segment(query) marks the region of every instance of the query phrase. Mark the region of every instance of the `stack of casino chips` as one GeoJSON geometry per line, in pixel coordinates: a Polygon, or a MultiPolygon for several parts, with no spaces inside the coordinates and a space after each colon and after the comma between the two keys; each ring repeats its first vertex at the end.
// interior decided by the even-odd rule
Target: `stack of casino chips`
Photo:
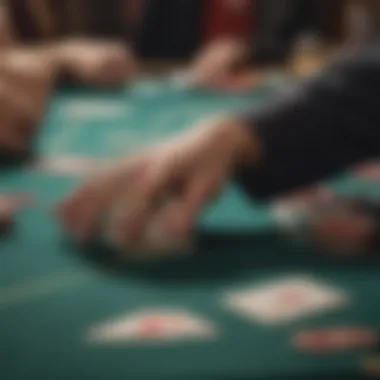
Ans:
{"type": "Polygon", "coordinates": [[[302,203],[291,202],[287,205],[278,205],[274,209],[275,217],[279,230],[285,235],[333,253],[348,254],[353,254],[374,253],[380,250],[380,203],[363,198],[353,197],[335,197],[323,202],[310,200],[302,203]]]}

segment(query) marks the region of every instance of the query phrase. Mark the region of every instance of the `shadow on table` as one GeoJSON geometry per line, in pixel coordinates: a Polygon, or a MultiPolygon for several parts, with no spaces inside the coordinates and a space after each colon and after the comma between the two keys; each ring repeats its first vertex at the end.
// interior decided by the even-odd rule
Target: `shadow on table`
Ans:
{"type": "Polygon", "coordinates": [[[380,255],[373,255],[366,257],[342,258],[324,254],[283,238],[272,232],[243,231],[239,232],[225,231],[201,232],[198,237],[195,251],[191,254],[155,262],[138,263],[121,257],[107,247],[97,244],[88,247],[81,252],[81,259],[101,270],[119,276],[139,276],[153,281],[168,282],[213,281],[224,280],[228,277],[235,276],[240,276],[245,272],[268,270],[272,272],[313,272],[318,269],[341,271],[351,270],[356,272],[361,269],[374,270],[380,269],[380,255]]]}

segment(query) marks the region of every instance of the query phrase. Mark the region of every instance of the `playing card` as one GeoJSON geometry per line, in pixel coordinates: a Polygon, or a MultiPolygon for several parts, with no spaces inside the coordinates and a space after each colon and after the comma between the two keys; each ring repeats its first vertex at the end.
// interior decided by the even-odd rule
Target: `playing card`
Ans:
{"type": "Polygon", "coordinates": [[[101,165],[105,164],[105,160],[102,160],[88,157],[70,156],[61,156],[57,157],[51,156],[53,157],[44,157],[35,162],[29,167],[29,171],[43,173],[54,175],[65,175],[72,176],[87,175],[98,170],[101,165]]]}
{"type": "Polygon", "coordinates": [[[216,333],[215,327],[209,322],[202,319],[183,310],[144,310],[113,321],[90,328],[87,334],[87,340],[93,343],[102,344],[113,343],[136,342],[140,341],[151,342],[163,342],[192,339],[210,339],[214,337],[216,333]]]}
{"type": "Polygon", "coordinates": [[[327,312],[331,310],[345,306],[348,301],[347,295],[342,291],[320,283],[312,278],[301,277],[299,278],[295,277],[269,283],[256,287],[249,288],[243,291],[228,294],[225,299],[225,303],[228,308],[259,323],[271,325],[291,322],[297,319],[319,313],[327,312]]]}

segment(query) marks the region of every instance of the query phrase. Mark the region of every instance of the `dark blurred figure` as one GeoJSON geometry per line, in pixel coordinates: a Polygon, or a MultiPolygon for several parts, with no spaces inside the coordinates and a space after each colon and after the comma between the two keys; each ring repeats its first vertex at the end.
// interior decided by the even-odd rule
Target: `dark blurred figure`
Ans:
{"type": "Polygon", "coordinates": [[[257,74],[259,68],[264,67],[282,65],[287,62],[296,48],[298,41],[305,35],[312,35],[323,41],[337,41],[342,36],[343,26],[344,1],[340,0],[329,2],[322,0],[284,0],[280,1],[272,0],[243,0],[239,1],[227,0],[222,1],[210,0],[204,2],[207,6],[205,29],[204,47],[193,64],[192,71],[196,82],[208,86],[217,86],[222,83],[242,77],[241,86],[254,84],[257,78],[246,69],[254,68],[253,74],[257,74]],[[243,76],[245,70],[249,74],[243,76]]]}
{"type": "Polygon", "coordinates": [[[306,29],[322,29],[327,33],[332,34],[332,25],[340,25],[336,19],[340,15],[344,0],[335,0],[331,6],[327,0],[284,0],[280,1],[274,0],[116,0],[112,1],[96,0],[69,0],[60,2],[52,0],[6,0],[10,9],[10,13],[16,27],[16,34],[23,42],[33,42],[68,37],[116,38],[130,41],[142,56],[161,58],[185,58],[190,56],[204,43],[210,43],[222,37],[238,37],[251,41],[251,49],[257,51],[257,60],[264,61],[281,59],[289,47],[289,43],[297,34],[306,29]],[[327,20],[335,17],[333,24],[327,20]]]}
{"type": "Polygon", "coordinates": [[[357,45],[370,40],[378,34],[380,23],[380,2],[377,0],[347,0],[346,19],[347,41],[350,45],[355,44],[357,45]]]}
{"type": "Polygon", "coordinates": [[[16,36],[24,42],[56,41],[54,40],[70,37],[81,37],[107,39],[118,39],[131,44],[140,56],[167,58],[184,57],[194,50],[198,41],[198,34],[203,2],[202,0],[116,0],[112,1],[96,0],[71,0],[59,2],[54,0],[12,1],[8,0],[11,16],[16,27],[16,36]]]}
{"type": "Polygon", "coordinates": [[[38,132],[44,112],[45,105],[50,95],[54,79],[54,63],[51,59],[49,52],[42,48],[26,48],[22,49],[14,46],[14,40],[13,31],[9,22],[7,9],[0,3],[0,166],[22,163],[31,156],[34,137],[38,132]]]}
{"type": "Polygon", "coordinates": [[[8,1],[9,12],[14,25],[16,40],[27,44],[60,42],[55,50],[66,76],[87,84],[95,84],[103,86],[108,83],[114,85],[122,78],[126,81],[135,75],[139,58],[160,58],[167,59],[187,57],[196,49],[202,2],[198,0],[116,0],[112,1],[96,0],[85,0],[81,1],[71,0],[59,2],[54,0],[8,1]],[[108,52],[106,47],[112,44],[108,52]],[[115,58],[106,58],[111,55],[115,58]]]}

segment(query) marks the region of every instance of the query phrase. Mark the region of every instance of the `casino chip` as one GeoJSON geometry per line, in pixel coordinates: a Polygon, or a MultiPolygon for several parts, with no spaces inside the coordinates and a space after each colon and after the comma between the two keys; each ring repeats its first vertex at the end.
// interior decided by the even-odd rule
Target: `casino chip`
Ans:
{"type": "Polygon", "coordinates": [[[341,328],[334,328],[311,331],[307,331],[299,332],[294,338],[292,342],[294,347],[305,352],[316,353],[324,353],[347,351],[373,347],[378,343],[378,337],[375,331],[368,328],[348,327],[341,328]]]}

